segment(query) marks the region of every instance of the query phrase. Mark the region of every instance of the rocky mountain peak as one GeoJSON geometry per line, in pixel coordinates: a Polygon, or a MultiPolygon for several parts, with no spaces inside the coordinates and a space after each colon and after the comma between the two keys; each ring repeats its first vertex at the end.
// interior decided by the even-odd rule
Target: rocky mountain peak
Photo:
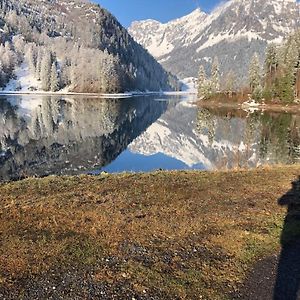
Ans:
{"type": "Polygon", "coordinates": [[[130,26],[129,31],[136,41],[143,45],[148,51],[162,63],[165,68],[183,78],[192,76],[196,77],[201,64],[205,66],[209,73],[212,59],[217,56],[221,64],[221,70],[224,74],[232,68],[241,80],[245,80],[245,76],[251,58],[256,51],[263,61],[266,45],[272,42],[279,43],[289,34],[296,30],[300,25],[300,4],[295,0],[230,0],[220,5],[209,14],[204,13],[199,8],[188,15],[164,24],[157,22],[153,25],[146,21],[136,22],[130,26]]]}

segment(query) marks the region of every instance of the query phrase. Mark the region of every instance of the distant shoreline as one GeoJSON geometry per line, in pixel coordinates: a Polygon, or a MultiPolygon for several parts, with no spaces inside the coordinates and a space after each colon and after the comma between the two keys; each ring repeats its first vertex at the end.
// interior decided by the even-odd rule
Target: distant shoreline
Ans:
{"type": "Polygon", "coordinates": [[[178,92],[159,92],[161,91],[153,92],[137,92],[115,93],[110,94],[102,93],[89,93],[67,92],[55,92],[35,91],[0,91],[0,96],[22,95],[27,95],[48,96],[87,96],[91,97],[112,98],[127,98],[139,96],[163,95],[195,95],[193,94],[195,93],[182,91],[178,92]]]}

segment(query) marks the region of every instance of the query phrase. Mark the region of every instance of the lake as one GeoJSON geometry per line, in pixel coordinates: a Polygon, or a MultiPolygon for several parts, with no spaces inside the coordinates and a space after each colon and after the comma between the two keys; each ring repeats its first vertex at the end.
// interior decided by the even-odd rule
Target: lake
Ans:
{"type": "Polygon", "coordinates": [[[243,110],[211,109],[200,108],[192,104],[193,99],[181,96],[145,96],[117,99],[109,99],[79,96],[0,96],[0,182],[34,176],[45,176],[53,174],[66,175],[87,174],[97,174],[105,171],[110,173],[130,171],[177,170],[208,170],[257,167],[261,165],[284,164],[292,164],[300,161],[300,116],[287,113],[256,112],[252,113],[243,110]]]}

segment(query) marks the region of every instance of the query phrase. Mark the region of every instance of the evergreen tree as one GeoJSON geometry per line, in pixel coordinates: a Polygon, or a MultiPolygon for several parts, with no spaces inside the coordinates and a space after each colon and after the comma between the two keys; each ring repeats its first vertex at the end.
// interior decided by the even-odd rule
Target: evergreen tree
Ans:
{"type": "Polygon", "coordinates": [[[209,94],[210,87],[209,86],[209,82],[207,78],[205,70],[203,65],[201,65],[199,69],[198,80],[198,97],[200,98],[204,98],[208,96],[209,94]]]}
{"type": "Polygon", "coordinates": [[[261,74],[260,64],[258,55],[255,53],[250,63],[249,70],[249,85],[252,95],[252,97],[256,100],[260,100],[262,96],[261,74]]]}
{"type": "Polygon", "coordinates": [[[299,47],[294,35],[289,37],[289,38],[286,44],[280,48],[278,52],[279,64],[276,81],[276,96],[282,101],[286,102],[290,102],[294,101],[296,94],[296,85],[298,69],[299,59],[299,54],[300,44],[299,47]]]}
{"type": "Polygon", "coordinates": [[[276,71],[277,71],[279,61],[278,60],[277,48],[275,44],[269,44],[266,50],[265,67],[265,74],[270,76],[271,81],[272,81],[276,71]]]}
{"type": "Polygon", "coordinates": [[[275,98],[276,96],[276,79],[279,62],[279,52],[275,44],[269,44],[266,50],[266,55],[264,69],[264,85],[263,94],[265,99],[269,101],[275,98]]]}
{"type": "Polygon", "coordinates": [[[297,43],[293,36],[292,36],[289,43],[288,42],[285,60],[285,66],[284,70],[285,76],[284,81],[284,85],[283,87],[285,91],[284,100],[288,101],[289,102],[293,101],[295,98],[295,87],[297,70],[298,66],[299,56],[299,51],[297,43]]]}
{"type": "Polygon", "coordinates": [[[219,92],[220,90],[220,75],[219,62],[217,57],[215,57],[212,65],[211,80],[211,90],[214,94],[219,92]]]}
{"type": "Polygon", "coordinates": [[[236,80],[236,76],[234,72],[232,71],[234,70],[230,70],[228,74],[226,75],[225,82],[225,90],[231,97],[233,93],[235,88],[236,80]]]}
{"type": "Polygon", "coordinates": [[[299,57],[297,67],[296,76],[295,91],[295,95],[297,100],[300,100],[300,55],[299,57]]]}
{"type": "Polygon", "coordinates": [[[269,46],[266,53],[265,70],[265,79],[264,96],[268,99],[278,99],[285,102],[291,102],[300,95],[300,31],[299,31],[289,37],[285,44],[279,48],[272,45],[269,46]]]}

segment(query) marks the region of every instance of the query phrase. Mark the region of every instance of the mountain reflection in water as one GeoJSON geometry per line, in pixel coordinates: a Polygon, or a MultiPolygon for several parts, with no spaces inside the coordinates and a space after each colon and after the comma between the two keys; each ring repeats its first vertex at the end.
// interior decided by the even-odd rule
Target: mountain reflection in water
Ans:
{"type": "Polygon", "coordinates": [[[141,97],[126,99],[101,99],[77,97],[55,97],[51,96],[36,98],[16,96],[12,97],[0,97],[0,180],[6,180],[34,175],[41,176],[52,174],[77,174],[94,168],[98,168],[107,165],[119,155],[126,147],[167,109],[169,103],[153,101],[149,98],[141,97]]]}
{"type": "Polygon", "coordinates": [[[135,171],[149,171],[157,169],[203,169],[207,170],[242,167],[253,167],[278,163],[292,164],[300,160],[300,133],[299,128],[300,116],[287,113],[278,113],[260,112],[250,113],[240,110],[214,109],[199,108],[175,96],[137,97],[122,99],[105,99],[99,98],[47,96],[8,96],[0,98],[0,181],[22,178],[29,176],[45,176],[51,174],[70,174],[97,173],[103,170],[110,172],[135,171]]]}
{"type": "Polygon", "coordinates": [[[162,153],[184,163],[186,167],[178,169],[203,169],[210,170],[240,168],[253,168],[261,165],[282,164],[291,164],[299,162],[300,154],[300,116],[286,113],[257,112],[251,113],[242,110],[212,109],[198,108],[185,102],[181,102],[176,105],[169,107],[165,113],[141,135],[130,144],[129,148],[132,152],[141,154],[150,157],[158,153],[162,153]]]}

